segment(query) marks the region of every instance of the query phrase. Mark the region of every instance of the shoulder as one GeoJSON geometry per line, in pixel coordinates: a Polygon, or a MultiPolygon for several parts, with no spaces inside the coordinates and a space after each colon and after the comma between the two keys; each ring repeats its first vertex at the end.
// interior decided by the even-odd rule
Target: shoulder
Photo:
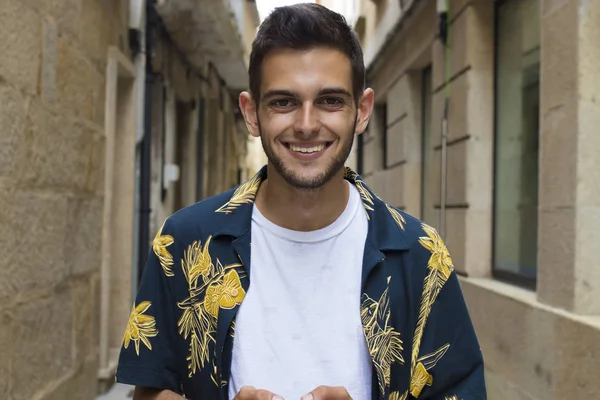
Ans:
{"type": "Polygon", "coordinates": [[[442,238],[436,228],[427,224],[406,212],[390,206],[392,217],[396,214],[398,215],[393,219],[401,218],[404,237],[409,251],[408,256],[420,267],[426,268],[432,256],[438,256],[447,264],[452,264],[448,252],[448,251],[442,238]]]}
{"type": "Polygon", "coordinates": [[[433,279],[437,284],[441,288],[454,271],[453,261],[441,235],[435,227],[429,225],[406,213],[402,212],[402,214],[406,220],[406,232],[409,249],[408,255],[415,280],[415,284],[420,286],[424,280],[433,279]]]}
{"type": "Polygon", "coordinates": [[[168,234],[180,236],[200,236],[210,235],[223,224],[218,210],[231,199],[235,189],[231,189],[188,206],[184,207],[168,217],[164,223],[163,234],[168,234]]]}

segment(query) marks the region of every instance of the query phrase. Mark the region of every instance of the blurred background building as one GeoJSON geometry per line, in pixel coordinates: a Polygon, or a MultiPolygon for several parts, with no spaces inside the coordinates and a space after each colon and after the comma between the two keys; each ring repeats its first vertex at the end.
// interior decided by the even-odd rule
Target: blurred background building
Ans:
{"type": "Polygon", "coordinates": [[[90,400],[113,384],[117,358],[141,268],[153,236],[166,216],[186,205],[234,186],[257,170],[251,159],[254,151],[237,107],[237,96],[247,85],[247,65],[251,43],[260,19],[254,2],[243,0],[1,0],[0,5],[0,193],[0,241],[5,252],[0,262],[0,398],[14,400],[90,400]]]}
{"type": "MultiPolygon", "coordinates": [[[[89,400],[112,385],[118,352],[142,266],[153,237],[165,217],[184,206],[237,185],[266,162],[260,141],[249,138],[236,102],[240,90],[246,89],[248,55],[260,19],[256,3],[248,0],[0,0],[0,240],[6,253],[0,260],[0,398],[12,400],[89,400]]],[[[600,1],[576,0],[314,0],[343,14],[359,35],[364,50],[368,84],[376,92],[376,107],[367,132],[357,138],[349,163],[382,198],[441,230],[453,257],[484,353],[490,399],[533,400],[600,399],[600,269],[597,255],[600,243],[600,136],[600,1]]]]}
{"type": "Polygon", "coordinates": [[[490,399],[522,400],[600,398],[600,266],[597,254],[600,247],[600,133],[600,2],[580,0],[440,0],[320,0],[334,7],[344,4],[346,17],[361,38],[367,67],[367,81],[376,93],[376,107],[367,132],[358,138],[355,166],[370,186],[386,200],[442,231],[457,269],[484,354],[490,399]]]}

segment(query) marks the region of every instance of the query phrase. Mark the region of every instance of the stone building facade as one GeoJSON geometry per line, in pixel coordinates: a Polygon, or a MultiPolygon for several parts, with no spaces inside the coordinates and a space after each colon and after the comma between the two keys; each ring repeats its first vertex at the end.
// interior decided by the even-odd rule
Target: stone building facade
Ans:
{"type": "Polygon", "coordinates": [[[90,400],[114,382],[114,369],[144,256],[152,239],[165,217],[179,208],[237,184],[243,175],[248,175],[248,140],[236,106],[238,91],[245,88],[248,47],[259,20],[254,2],[162,0],[150,2],[149,13],[143,0],[1,0],[0,11],[0,241],[5,252],[0,262],[0,398],[14,400],[90,400]],[[199,25],[217,27],[197,36],[191,48],[176,28],[197,29],[199,25]]]}
{"type": "Polygon", "coordinates": [[[376,108],[369,127],[356,146],[357,169],[381,197],[442,231],[454,261],[485,358],[489,399],[529,400],[600,397],[600,268],[598,256],[600,205],[600,136],[596,130],[600,123],[600,2],[577,0],[456,0],[437,2],[433,0],[356,0],[348,18],[362,40],[368,72],[368,85],[376,91],[376,108]],[[440,21],[447,22],[448,46],[441,39],[444,26],[440,21]],[[439,17],[443,3],[450,4],[444,17],[439,17]]]}

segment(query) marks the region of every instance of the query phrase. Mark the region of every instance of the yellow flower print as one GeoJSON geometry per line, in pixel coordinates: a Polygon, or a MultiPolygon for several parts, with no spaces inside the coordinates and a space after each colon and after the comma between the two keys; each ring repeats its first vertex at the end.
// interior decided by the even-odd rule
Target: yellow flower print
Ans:
{"type": "Polygon", "coordinates": [[[245,292],[241,285],[240,277],[235,270],[229,270],[224,276],[222,282],[212,284],[207,288],[204,301],[204,306],[207,312],[214,317],[218,317],[219,308],[230,309],[241,303],[245,296],[245,292]]]}
{"type": "Polygon", "coordinates": [[[233,212],[242,205],[252,203],[254,202],[258,189],[263,179],[260,173],[256,173],[252,178],[244,183],[236,189],[228,202],[216,210],[215,212],[229,214],[233,212]]]}
{"type": "Polygon", "coordinates": [[[200,241],[194,241],[184,253],[183,268],[190,289],[196,289],[200,276],[205,283],[214,273],[214,265],[208,249],[212,238],[213,237],[209,236],[203,246],[200,241]]]}
{"type": "Polygon", "coordinates": [[[410,380],[410,389],[411,395],[416,398],[420,395],[422,390],[426,385],[431,386],[433,382],[433,378],[431,374],[428,373],[424,365],[419,362],[416,366],[410,380]]]}
{"type": "Polygon", "coordinates": [[[140,340],[150,351],[152,348],[149,338],[154,337],[158,335],[155,318],[149,315],[144,314],[151,306],[151,302],[147,301],[143,301],[137,306],[133,305],[123,340],[123,345],[126,350],[132,340],[135,345],[136,353],[139,357],[139,348],[140,340]]]}
{"type": "Polygon", "coordinates": [[[411,358],[411,373],[410,392],[414,397],[418,397],[425,385],[431,385],[433,378],[429,372],[445,354],[450,345],[446,344],[431,354],[419,357],[421,343],[425,326],[430,313],[440,291],[445,284],[454,269],[449,253],[443,241],[435,229],[422,223],[423,232],[428,236],[419,237],[419,243],[431,253],[427,266],[429,271],[424,281],[418,318],[414,336],[411,358]]]}
{"type": "Polygon", "coordinates": [[[391,366],[396,363],[404,364],[404,360],[402,355],[403,345],[400,335],[391,325],[390,321],[391,313],[389,305],[389,297],[388,292],[389,288],[386,288],[380,299],[376,301],[364,293],[362,297],[361,308],[361,317],[365,338],[371,355],[374,361],[374,365],[377,373],[380,392],[385,394],[385,390],[390,384],[391,366]]]}
{"type": "Polygon", "coordinates": [[[453,263],[446,247],[443,241],[435,229],[422,223],[422,229],[428,236],[419,238],[419,243],[431,252],[431,256],[429,259],[428,266],[430,269],[434,269],[441,273],[446,280],[449,277],[453,269],[453,263]]]}
{"type": "Polygon", "coordinates": [[[172,269],[173,263],[173,257],[167,249],[167,247],[174,243],[174,238],[170,235],[162,235],[163,226],[157,233],[153,241],[152,245],[153,251],[159,260],[160,264],[164,271],[167,276],[174,276],[172,269]]]}
{"type": "Polygon", "coordinates": [[[398,391],[392,391],[389,396],[389,400],[406,400],[408,396],[408,391],[407,391],[402,394],[398,391]]]}

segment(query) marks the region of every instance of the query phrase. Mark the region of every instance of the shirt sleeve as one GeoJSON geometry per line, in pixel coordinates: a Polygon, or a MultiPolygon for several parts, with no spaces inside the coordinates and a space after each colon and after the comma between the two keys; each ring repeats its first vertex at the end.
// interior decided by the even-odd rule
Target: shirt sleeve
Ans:
{"type": "Polygon", "coordinates": [[[484,376],[484,366],[482,354],[460,287],[456,273],[453,271],[442,288],[433,306],[426,325],[419,355],[421,361],[417,365],[416,370],[422,367],[429,368],[427,377],[431,378],[430,385],[425,385],[418,399],[443,400],[487,400],[484,376]]]}
{"type": "Polygon", "coordinates": [[[116,381],[125,384],[170,390],[176,393],[181,393],[181,381],[175,352],[177,340],[177,324],[174,307],[173,284],[174,259],[172,254],[175,240],[170,232],[168,219],[154,239],[144,269],[137,295],[133,305],[124,335],[116,375],[116,381]]]}

